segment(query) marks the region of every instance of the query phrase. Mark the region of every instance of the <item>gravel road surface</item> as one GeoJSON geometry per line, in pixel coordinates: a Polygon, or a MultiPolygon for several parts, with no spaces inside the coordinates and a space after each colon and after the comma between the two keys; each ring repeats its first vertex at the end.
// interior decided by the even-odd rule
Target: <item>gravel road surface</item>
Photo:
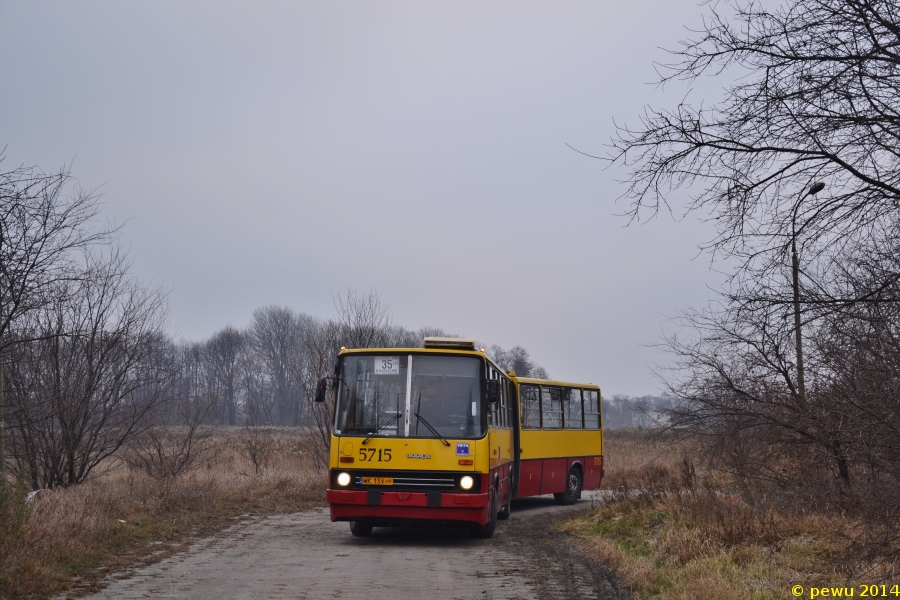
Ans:
{"type": "Polygon", "coordinates": [[[446,528],[376,528],[371,538],[352,538],[347,522],[331,523],[326,509],[245,520],[209,538],[195,541],[189,549],[159,562],[123,571],[106,579],[103,591],[85,597],[93,600],[168,599],[224,600],[229,599],[390,599],[394,600],[433,599],[533,600],[556,599],[623,598],[627,597],[615,575],[577,554],[568,535],[550,530],[554,521],[591,506],[588,498],[571,507],[559,507],[550,496],[515,501],[510,521],[500,522],[492,540],[471,539],[465,531],[446,528]]]}

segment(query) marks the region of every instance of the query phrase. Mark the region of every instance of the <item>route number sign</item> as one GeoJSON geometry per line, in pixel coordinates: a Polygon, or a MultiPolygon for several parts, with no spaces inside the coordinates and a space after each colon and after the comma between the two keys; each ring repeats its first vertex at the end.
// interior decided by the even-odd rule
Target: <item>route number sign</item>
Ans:
{"type": "Polygon", "coordinates": [[[398,356],[388,357],[375,357],[374,374],[379,375],[384,375],[399,374],[400,361],[398,356]]]}

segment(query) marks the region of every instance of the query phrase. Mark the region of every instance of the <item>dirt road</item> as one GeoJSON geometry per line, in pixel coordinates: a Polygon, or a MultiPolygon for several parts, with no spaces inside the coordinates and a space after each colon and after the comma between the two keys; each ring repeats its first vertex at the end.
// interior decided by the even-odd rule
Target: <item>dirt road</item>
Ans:
{"type": "Polygon", "coordinates": [[[616,579],[606,569],[590,563],[575,552],[567,535],[550,531],[551,524],[571,511],[590,508],[590,498],[566,508],[555,505],[551,496],[515,501],[511,520],[500,523],[492,540],[475,540],[462,531],[451,529],[376,529],[371,538],[352,538],[347,523],[331,523],[325,509],[243,521],[213,537],[195,542],[189,550],[159,562],[112,576],[103,591],[86,597],[95,600],[144,598],[214,600],[237,599],[416,599],[542,600],[547,599],[622,598],[626,596],[616,579]]]}

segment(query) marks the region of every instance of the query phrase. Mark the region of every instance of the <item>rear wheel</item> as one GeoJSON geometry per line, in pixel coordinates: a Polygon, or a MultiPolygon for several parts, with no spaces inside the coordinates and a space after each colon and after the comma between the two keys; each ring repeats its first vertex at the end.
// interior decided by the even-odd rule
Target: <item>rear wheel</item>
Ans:
{"type": "Polygon", "coordinates": [[[578,466],[573,466],[568,475],[565,492],[553,494],[557,504],[568,505],[574,504],[580,497],[582,486],[582,480],[581,471],[578,466]]]}
{"type": "Polygon", "coordinates": [[[491,494],[489,515],[490,515],[488,522],[483,525],[473,525],[470,529],[471,537],[485,539],[491,538],[496,528],[497,518],[497,505],[496,492],[492,489],[491,494]]]}
{"type": "Polygon", "coordinates": [[[350,529],[353,536],[358,537],[368,537],[372,534],[373,526],[363,521],[350,521],[350,529]]]}

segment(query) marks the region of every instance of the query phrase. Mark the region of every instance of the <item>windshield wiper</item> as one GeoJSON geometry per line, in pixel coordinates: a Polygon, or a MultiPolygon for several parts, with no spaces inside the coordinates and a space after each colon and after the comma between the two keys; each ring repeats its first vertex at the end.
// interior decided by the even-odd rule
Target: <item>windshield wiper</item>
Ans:
{"type": "Polygon", "coordinates": [[[420,421],[436,436],[441,440],[444,445],[449,447],[451,444],[433,427],[417,412],[415,415],[419,421],[420,421]]]}
{"type": "Polygon", "coordinates": [[[364,446],[366,444],[375,436],[395,422],[400,418],[401,414],[402,413],[398,412],[386,422],[380,426],[377,430],[371,433],[366,439],[361,442],[364,446]]]}

